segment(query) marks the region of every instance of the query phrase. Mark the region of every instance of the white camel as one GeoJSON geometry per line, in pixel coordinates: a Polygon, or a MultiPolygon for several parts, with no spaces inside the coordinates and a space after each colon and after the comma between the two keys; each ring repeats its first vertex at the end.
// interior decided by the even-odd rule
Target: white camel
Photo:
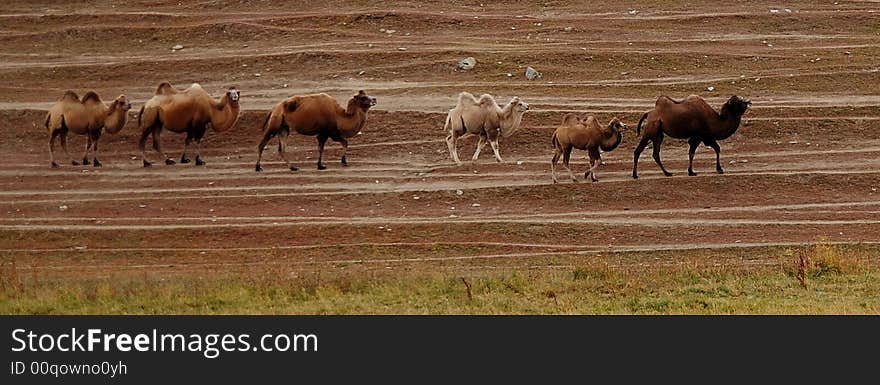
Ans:
{"type": "Polygon", "coordinates": [[[497,162],[503,162],[499,152],[498,140],[502,137],[510,137],[521,125],[523,114],[529,110],[529,105],[515,96],[502,109],[490,94],[482,94],[479,99],[467,92],[461,92],[459,96],[456,106],[448,112],[444,128],[448,133],[446,140],[452,159],[459,165],[463,164],[458,157],[456,143],[459,138],[474,135],[480,136],[472,160],[476,161],[487,140],[492,148],[497,162]]]}

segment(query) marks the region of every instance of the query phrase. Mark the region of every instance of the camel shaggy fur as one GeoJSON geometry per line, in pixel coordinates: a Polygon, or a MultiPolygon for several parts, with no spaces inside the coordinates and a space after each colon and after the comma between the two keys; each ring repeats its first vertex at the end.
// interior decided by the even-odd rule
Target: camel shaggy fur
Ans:
{"type": "Polygon", "coordinates": [[[325,144],[328,138],[340,143],[343,148],[341,162],[344,167],[348,165],[346,154],[348,145],[348,139],[360,134],[365,125],[368,110],[377,103],[376,98],[369,96],[361,89],[357,94],[352,97],[344,108],[331,96],[324,93],[289,97],[276,105],[267,116],[262,127],[263,135],[258,147],[258,156],[255,171],[263,171],[260,164],[264,148],[271,139],[277,136],[279,142],[278,151],[290,170],[295,171],[299,169],[290,163],[285,156],[285,150],[291,130],[303,135],[317,137],[319,155],[317,163],[318,170],[323,170],[327,168],[323,161],[323,155],[325,144]]]}
{"type": "Polygon", "coordinates": [[[597,182],[595,171],[601,163],[600,149],[605,152],[611,151],[618,147],[622,140],[622,131],[628,127],[615,117],[603,128],[594,116],[589,116],[585,119],[581,119],[574,114],[567,114],[563,119],[562,124],[557,128],[552,137],[552,143],[556,151],[551,162],[551,170],[553,182],[557,184],[556,164],[560,157],[563,156],[563,164],[573,181],[578,182],[569,167],[569,160],[572,149],[587,150],[591,166],[584,174],[585,178],[590,177],[593,182],[597,182]]]}
{"type": "Polygon", "coordinates": [[[666,177],[673,175],[666,170],[660,159],[660,147],[665,135],[679,139],[688,139],[689,147],[689,160],[688,175],[693,176],[697,174],[693,171],[693,157],[698,146],[702,143],[712,148],[716,154],[716,170],[719,174],[723,173],[720,161],[720,147],[716,141],[728,138],[738,129],[742,117],[751,104],[751,100],[741,98],[735,95],[722,105],[719,113],[706,103],[704,99],[696,95],[691,95],[680,102],[664,96],[658,98],[653,109],[643,114],[638,123],[637,133],[641,133],[643,121],[645,130],[641,140],[635,149],[632,177],[638,179],[637,167],[640,155],[649,141],[653,142],[653,158],[666,177]]]}
{"type": "Polygon", "coordinates": [[[127,113],[132,107],[125,95],[120,95],[108,106],[103,103],[97,93],[90,91],[85,94],[82,99],[72,91],[66,91],[62,98],[50,108],[44,122],[49,134],[49,149],[52,168],[60,167],[55,159],[54,150],[55,139],[59,137],[64,151],[74,166],[80,164],[71,157],[67,147],[67,136],[69,132],[79,135],[86,135],[88,139],[85,152],[83,156],[82,164],[89,165],[88,154],[91,149],[93,153],[93,163],[95,167],[99,167],[103,164],[98,160],[98,142],[104,130],[112,134],[119,132],[124,126],[127,120],[127,113]]]}
{"type": "Polygon", "coordinates": [[[180,163],[189,163],[186,153],[190,144],[195,141],[196,165],[205,165],[200,155],[200,143],[209,126],[220,133],[234,126],[239,117],[240,107],[239,103],[240,93],[235,87],[229,88],[219,100],[215,101],[200,85],[195,83],[185,90],[176,90],[170,83],[164,82],[159,85],[155,94],[141,109],[138,115],[138,122],[142,132],[139,144],[144,167],[152,166],[145,154],[145,146],[147,138],[152,135],[154,149],[164,157],[166,165],[172,165],[176,163],[162,151],[160,138],[163,130],[186,134],[185,144],[180,163]]]}
{"type": "Polygon", "coordinates": [[[446,141],[451,157],[456,164],[461,165],[456,145],[458,139],[462,137],[477,135],[479,138],[472,161],[476,161],[482,149],[488,140],[498,162],[503,162],[499,152],[499,137],[509,137],[520,128],[523,115],[529,108],[529,104],[522,101],[517,97],[513,97],[503,108],[499,106],[493,97],[488,94],[481,95],[479,99],[467,92],[461,92],[459,96],[455,107],[448,111],[444,129],[448,134],[446,141]]]}

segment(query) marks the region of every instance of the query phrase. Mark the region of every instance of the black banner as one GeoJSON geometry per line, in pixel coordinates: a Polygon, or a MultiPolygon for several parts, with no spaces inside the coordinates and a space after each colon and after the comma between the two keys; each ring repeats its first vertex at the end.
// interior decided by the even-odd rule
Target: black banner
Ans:
{"type": "Polygon", "coordinates": [[[878,317],[813,317],[575,316],[2,316],[4,384],[57,383],[147,383],[189,381],[227,383],[266,381],[293,383],[305,380],[333,383],[345,380],[461,381],[469,383],[478,378],[523,380],[584,379],[610,376],[617,379],[662,378],[673,372],[739,368],[738,375],[761,371],[790,371],[793,377],[814,369],[803,360],[820,362],[826,370],[837,364],[846,365],[846,376],[873,369],[880,324],[878,317]]]}

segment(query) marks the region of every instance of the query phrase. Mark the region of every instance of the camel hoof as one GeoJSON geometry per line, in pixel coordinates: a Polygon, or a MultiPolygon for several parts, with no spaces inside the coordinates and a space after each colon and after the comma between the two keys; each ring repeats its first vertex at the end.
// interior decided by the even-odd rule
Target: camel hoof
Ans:
{"type": "Polygon", "coordinates": [[[56,162],[51,162],[51,167],[54,168],[60,168],[60,165],[56,162]]]}
{"type": "Polygon", "coordinates": [[[718,174],[724,174],[724,170],[720,168],[718,168],[717,171],[718,174]]]}
{"type": "Polygon", "coordinates": [[[75,166],[79,166],[80,164],[80,163],[74,160],[70,162],[72,163],[71,164],[75,166]]]}
{"type": "Polygon", "coordinates": [[[639,177],[635,172],[634,174],[633,172],[632,177],[634,180],[638,180],[639,178],[639,177]]]}
{"type": "Polygon", "coordinates": [[[255,167],[255,171],[258,172],[264,171],[263,170],[263,169],[260,164],[257,164],[255,167]]]}
{"type": "Polygon", "coordinates": [[[143,167],[151,167],[152,165],[152,163],[148,161],[144,160],[143,161],[143,167]]]}
{"type": "Polygon", "coordinates": [[[670,177],[674,175],[673,174],[668,172],[664,172],[664,174],[666,177],[670,177]]]}
{"type": "Polygon", "coordinates": [[[86,165],[86,166],[90,165],[90,163],[87,158],[84,158],[82,162],[82,165],[86,165]]]}
{"type": "Polygon", "coordinates": [[[318,164],[317,167],[318,170],[325,170],[327,167],[323,164],[318,164]]]}
{"type": "Polygon", "coordinates": [[[196,166],[203,166],[207,163],[205,161],[198,157],[197,156],[195,163],[196,166]]]}
{"type": "Polygon", "coordinates": [[[343,156],[341,159],[341,164],[344,166],[348,166],[347,157],[343,156]]]}
{"type": "Polygon", "coordinates": [[[102,167],[102,163],[99,160],[95,159],[93,163],[93,166],[96,167],[102,167]]]}
{"type": "Polygon", "coordinates": [[[697,176],[697,173],[693,172],[694,171],[689,171],[688,174],[690,176],[697,176]]]}
{"type": "Polygon", "coordinates": [[[299,171],[299,168],[296,166],[290,166],[290,170],[293,171],[299,171]]]}
{"type": "Polygon", "coordinates": [[[170,159],[166,159],[165,162],[166,165],[174,165],[177,163],[174,160],[170,159]]]}
{"type": "Polygon", "coordinates": [[[182,164],[186,164],[190,163],[190,159],[185,157],[181,157],[180,162],[182,164]]]}

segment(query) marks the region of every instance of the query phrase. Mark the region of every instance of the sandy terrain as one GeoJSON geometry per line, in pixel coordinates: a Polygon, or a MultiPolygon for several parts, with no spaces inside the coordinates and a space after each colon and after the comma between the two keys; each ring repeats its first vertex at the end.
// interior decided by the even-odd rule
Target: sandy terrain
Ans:
{"type": "MultiPolygon", "coordinates": [[[[552,267],[617,251],[718,249],[720,263],[763,263],[759,260],[724,259],[722,249],[828,242],[880,243],[880,4],[866,0],[798,4],[787,10],[772,2],[756,1],[690,6],[671,1],[639,1],[637,6],[568,1],[477,6],[470,2],[418,2],[308,1],[295,7],[263,1],[166,2],[162,1],[91,2],[86,6],[55,2],[3,2],[0,11],[0,256],[18,261],[20,269],[32,268],[93,277],[115,272],[177,274],[255,264],[332,268],[340,263],[371,262],[377,267],[438,268],[552,267]],[[230,133],[209,132],[201,148],[208,164],[142,167],[136,151],[137,126],[132,120],[119,135],[101,138],[102,168],[70,165],[59,148],[62,169],[50,169],[43,119],[47,108],[69,88],[81,94],[93,88],[107,100],[125,92],[137,108],[166,80],[182,88],[195,81],[216,95],[232,84],[242,90],[242,118],[230,133]],[[640,160],[640,180],[630,179],[635,131],[626,132],[621,147],[604,155],[598,183],[584,182],[585,152],[573,157],[582,183],[550,183],[550,135],[566,112],[593,113],[603,121],[615,115],[632,126],[660,94],[681,98],[700,93],[716,107],[734,93],[754,102],[737,134],[721,143],[725,175],[715,174],[713,151],[701,146],[695,161],[696,177],[687,177],[686,142],[666,138],[662,158],[674,177],[664,178],[647,151],[640,160]],[[339,164],[340,146],[328,145],[326,171],[315,170],[316,145],[313,137],[294,136],[288,154],[303,170],[287,172],[270,142],[261,173],[253,172],[260,122],[273,103],[295,93],[325,92],[345,100],[361,88],[379,99],[362,135],[351,140],[348,168],[339,164]],[[520,131],[500,144],[505,163],[497,164],[487,150],[476,164],[452,165],[444,142],[443,115],[459,92],[490,93],[505,101],[515,95],[532,104],[520,131]],[[456,61],[471,55],[479,61],[474,71],[456,71],[456,61]],[[531,82],[524,77],[525,66],[534,66],[544,76],[531,82]]],[[[183,135],[164,133],[165,150],[179,157],[183,135]]],[[[72,137],[71,154],[80,160],[86,138],[72,137]]],[[[475,139],[460,141],[461,159],[470,159],[475,139]]]]}

